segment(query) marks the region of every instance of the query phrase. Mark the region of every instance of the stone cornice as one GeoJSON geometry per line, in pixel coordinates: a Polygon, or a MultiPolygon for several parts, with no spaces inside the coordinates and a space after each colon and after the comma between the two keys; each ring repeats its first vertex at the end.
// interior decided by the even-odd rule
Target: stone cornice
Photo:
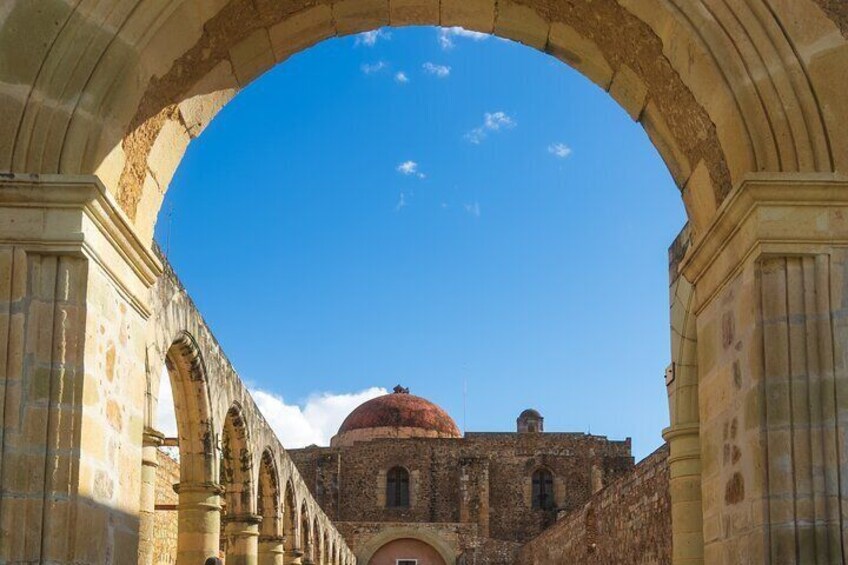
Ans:
{"type": "Polygon", "coordinates": [[[0,242],[14,243],[39,252],[78,253],[91,259],[112,280],[134,308],[146,317],[150,314],[145,293],[163,271],[162,264],[152,251],[137,235],[128,219],[97,177],[89,175],[37,175],[0,173],[0,242]]]}
{"type": "Polygon", "coordinates": [[[680,272],[696,286],[695,312],[699,312],[741,268],[749,258],[777,252],[784,254],[812,252],[827,245],[848,245],[848,178],[832,174],[807,173],[791,174],[762,174],[748,176],[728,195],[707,230],[688,250],[680,265],[680,272]]]}

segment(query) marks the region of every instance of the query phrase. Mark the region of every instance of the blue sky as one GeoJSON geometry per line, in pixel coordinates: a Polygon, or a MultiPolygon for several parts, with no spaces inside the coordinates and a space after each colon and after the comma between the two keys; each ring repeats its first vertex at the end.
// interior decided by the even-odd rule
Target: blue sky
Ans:
{"type": "MultiPolygon", "coordinates": [[[[543,412],[547,431],[588,431],[617,438],[633,437],[635,456],[642,457],[658,446],[668,418],[663,372],[669,361],[667,247],[686,221],[679,193],[644,131],[604,92],[556,59],[509,41],[427,28],[406,28],[326,41],[272,69],[238,95],[191,146],[171,185],[157,225],[156,237],[245,382],[279,404],[280,428],[286,428],[288,413],[327,432],[362,398],[399,383],[443,406],[467,431],[513,431],[519,411],[533,406],[543,412]]],[[[259,402],[273,412],[276,404],[259,402]]]]}

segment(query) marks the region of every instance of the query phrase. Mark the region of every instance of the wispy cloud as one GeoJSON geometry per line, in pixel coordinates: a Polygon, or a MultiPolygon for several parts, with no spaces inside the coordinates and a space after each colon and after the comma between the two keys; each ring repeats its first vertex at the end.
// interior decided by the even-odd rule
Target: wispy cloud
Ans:
{"type": "Polygon", "coordinates": [[[398,212],[404,208],[408,205],[406,198],[406,194],[403,192],[401,192],[397,203],[395,207],[395,211],[398,212]]]}
{"type": "Polygon", "coordinates": [[[496,132],[505,129],[509,129],[514,127],[518,124],[514,119],[501,110],[496,112],[488,113],[484,113],[484,121],[482,125],[474,128],[465,134],[465,138],[471,143],[475,144],[479,144],[487,137],[490,132],[496,132]]]}
{"type": "Polygon", "coordinates": [[[476,202],[464,204],[464,208],[467,213],[475,217],[480,217],[481,213],[479,202],[474,201],[476,202]]]}
{"type": "Polygon", "coordinates": [[[381,39],[391,39],[391,33],[383,29],[379,29],[356,34],[354,44],[355,46],[364,45],[362,46],[372,47],[381,39]]]}
{"type": "Polygon", "coordinates": [[[563,159],[569,157],[572,153],[572,149],[564,143],[558,142],[550,145],[547,147],[548,152],[559,158],[563,159]]]}
{"type": "Polygon", "coordinates": [[[424,70],[427,74],[434,75],[439,78],[445,78],[449,76],[451,71],[451,67],[450,66],[435,64],[431,62],[427,62],[422,65],[424,70]]]}
{"type": "Polygon", "coordinates": [[[422,179],[426,177],[426,175],[419,171],[419,166],[417,162],[409,160],[398,165],[396,168],[397,171],[402,174],[408,176],[412,175],[422,179]]]}
{"type": "Polygon", "coordinates": [[[399,83],[404,84],[408,83],[410,80],[404,71],[400,71],[395,74],[395,81],[399,83]]]}
{"type": "Polygon", "coordinates": [[[454,39],[458,37],[465,38],[475,41],[482,41],[491,37],[489,34],[467,30],[461,27],[448,27],[446,28],[439,28],[437,35],[437,39],[439,44],[443,50],[450,50],[455,46],[454,39]]]}
{"type": "MultiPolygon", "coordinates": [[[[281,395],[253,387],[250,392],[263,415],[285,448],[298,448],[313,444],[324,446],[328,445],[330,439],[337,431],[345,417],[355,408],[367,400],[387,393],[386,389],[379,387],[372,387],[360,391],[347,393],[316,392],[300,403],[288,403],[281,395]]],[[[161,380],[155,427],[167,437],[178,437],[173,397],[167,370],[163,370],[161,380]]],[[[173,456],[178,457],[178,449],[169,451],[173,456]]]]}
{"type": "Polygon", "coordinates": [[[365,63],[361,65],[361,69],[364,74],[369,75],[377,73],[389,67],[385,61],[379,61],[374,63],[365,63]]]}

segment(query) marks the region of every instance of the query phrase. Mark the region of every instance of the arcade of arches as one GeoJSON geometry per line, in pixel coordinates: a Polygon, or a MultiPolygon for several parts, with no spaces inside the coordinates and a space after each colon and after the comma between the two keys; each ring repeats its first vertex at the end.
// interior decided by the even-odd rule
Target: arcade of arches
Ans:
{"type": "Polygon", "coordinates": [[[664,435],[669,445],[674,563],[836,563],[845,561],[848,469],[846,442],[848,373],[848,3],[836,0],[126,0],[8,0],[0,5],[0,393],[0,563],[145,563],[151,527],[151,491],[161,437],[152,426],[161,366],[169,368],[178,416],[180,461],[178,497],[180,563],[198,563],[224,545],[228,563],[353,562],[353,554],[312,497],[183,290],[152,248],[152,228],[165,192],[188,144],[240,88],[277,63],[325,38],[395,25],[455,25],[512,39],[551,54],[586,75],[643,125],[681,190],[690,223],[671,248],[671,363],[667,378],[671,424],[664,435]]]}

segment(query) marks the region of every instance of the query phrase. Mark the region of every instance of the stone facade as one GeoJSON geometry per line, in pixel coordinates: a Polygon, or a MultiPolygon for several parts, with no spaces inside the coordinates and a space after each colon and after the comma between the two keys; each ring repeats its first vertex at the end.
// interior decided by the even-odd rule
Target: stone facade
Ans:
{"type": "Polygon", "coordinates": [[[671,541],[671,507],[669,485],[668,446],[663,446],[641,462],[628,474],[593,495],[582,507],[563,516],[550,528],[522,548],[515,562],[524,565],[562,565],[566,564],[601,565],[616,563],[639,565],[666,565],[672,562],[671,541]]]}
{"type": "MultiPolygon", "coordinates": [[[[604,437],[575,433],[468,433],[464,438],[384,437],[338,447],[311,447],[288,452],[318,502],[333,521],[344,525],[342,532],[357,531],[356,537],[345,536],[353,550],[362,558],[361,549],[367,540],[364,532],[373,530],[373,524],[400,524],[442,536],[445,525],[455,525],[463,535],[450,533],[448,543],[457,558],[487,551],[497,555],[497,541],[517,546],[532,539],[555,521],[557,512],[568,512],[582,507],[594,492],[629,472],[633,466],[629,441],[611,441],[604,437]],[[400,465],[409,472],[410,503],[408,508],[389,508],[386,504],[386,477],[389,470],[400,465]],[[549,470],[553,477],[555,507],[549,510],[532,509],[532,474],[540,467],[549,470]]],[[[507,551],[503,561],[477,560],[473,563],[512,563],[512,555],[507,551]]]]}
{"type": "Polygon", "coordinates": [[[352,563],[352,555],[307,492],[187,296],[178,292],[151,249],[153,227],[167,187],[188,145],[240,88],[277,63],[325,38],[392,25],[455,25],[519,41],[570,64],[611,95],[647,132],[681,191],[689,222],[672,267],[668,442],[674,564],[729,563],[841,563],[848,545],[848,449],[848,352],[848,224],[848,12],[841,0],[339,0],[286,2],[227,0],[84,2],[7,0],[0,11],[0,384],[3,428],[0,438],[0,563],[138,564],[151,560],[157,433],[151,427],[159,369],[168,356],[182,394],[181,456],[194,462],[180,467],[180,539],[184,559],[198,563],[220,543],[221,495],[240,483],[246,508],[226,528],[243,545],[238,560],[251,563],[259,549],[277,563],[281,545],[295,561],[329,553],[333,562],[352,563]],[[258,483],[293,484],[261,509],[290,536],[256,539],[258,483]],[[251,466],[227,467],[227,486],[218,477],[223,434],[251,466]]]}

